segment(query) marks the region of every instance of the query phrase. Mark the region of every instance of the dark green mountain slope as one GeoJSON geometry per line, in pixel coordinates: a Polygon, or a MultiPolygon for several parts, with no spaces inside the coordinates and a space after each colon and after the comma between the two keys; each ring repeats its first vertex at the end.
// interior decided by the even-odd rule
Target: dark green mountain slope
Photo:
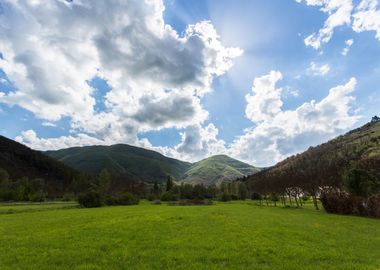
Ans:
{"type": "Polygon", "coordinates": [[[64,192],[69,186],[71,182],[79,173],[66,165],[38,151],[33,150],[21,144],[0,135],[0,168],[5,169],[8,173],[11,179],[17,179],[25,176],[30,179],[39,178],[43,178],[46,182],[48,190],[50,194],[55,194],[64,192]]]}
{"type": "Polygon", "coordinates": [[[199,184],[202,183],[208,185],[214,184],[218,184],[224,181],[231,181],[243,176],[250,175],[255,173],[259,171],[259,169],[247,164],[237,160],[231,158],[225,155],[217,155],[205,159],[195,163],[184,173],[183,181],[195,184],[199,184]]]}
{"type": "Polygon", "coordinates": [[[328,142],[315,147],[311,147],[303,153],[288,158],[272,167],[251,176],[247,180],[253,190],[259,191],[264,193],[269,192],[282,192],[289,187],[299,187],[311,193],[315,193],[320,187],[331,186],[340,186],[342,183],[342,175],[350,166],[358,166],[366,170],[373,171],[380,179],[380,123],[379,119],[374,117],[372,121],[357,129],[351,131],[328,142]]]}
{"type": "Polygon", "coordinates": [[[219,183],[223,181],[230,181],[242,176],[249,175],[258,171],[258,169],[247,164],[223,155],[215,156],[206,159],[193,164],[166,157],[159,153],[146,149],[123,144],[108,146],[97,146],[77,147],[53,151],[47,151],[46,154],[69,165],[76,169],[92,175],[97,175],[104,167],[112,174],[118,176],[123,176],[127,179],[137,180],[147,182],[152,182],[156,181],[165,182],[167,175],[170,175],[179,181],[208,184],[219,183]]]}
{"type": "Polygon", "coordinates": [[[159,153],[150,150],[123,144],[108,146],[95,146],[77,147],[45,152],[50,156],[63,162],[74,168],[92,175],[97,175],[105,167],[112,175],[125,176],[129,179],[151,182],[157,181],[164,182],[168,174],[179,180],[185,171],[192,165],[189,163],[166,157],[159,153]]]}

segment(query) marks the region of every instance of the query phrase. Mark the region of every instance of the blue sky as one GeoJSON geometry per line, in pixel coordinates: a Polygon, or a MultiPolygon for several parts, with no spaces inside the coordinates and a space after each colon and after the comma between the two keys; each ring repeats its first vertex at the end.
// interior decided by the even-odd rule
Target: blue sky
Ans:
{"type": "Polygon", "coordinates": [[[0,134],[19,141],[35,149],[56,149],[80,145],[126,143],[153,149],[167,155],[191,161],[198,160],[214,154],[225,153],[255,165],[266,166],[361,125],[380,112],[380,21],[379,0],[366,1],[254,0],[206,0],[127,1],[104,2],[100,4],[85,0],[69,2],[56,0],[42,7],[40,1],[21,1],[19,7],[6,0],[0,0],[0,134]],[[108,5],[106,13],[103,5],[108,5]],[[22,28],[24,35],[18,34],[22,28]]]}

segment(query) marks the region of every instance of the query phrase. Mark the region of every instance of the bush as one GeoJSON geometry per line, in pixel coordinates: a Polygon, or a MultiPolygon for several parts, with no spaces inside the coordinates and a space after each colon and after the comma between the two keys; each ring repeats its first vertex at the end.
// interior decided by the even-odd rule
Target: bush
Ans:
{"type": "Polygon", "coordinates": [[[178,195],[173,193],[169,191],[168,191],[164,193],[163,193],[161,197],[161,200],[164,201],[178,201],[179,197],[178,199],[178,195]]]}
{"type": "Polygon", "coordinates": [[[66,201],[71,201],[75,200],[75,195],[72,193],[65,193],[62,198],[62,201],[68,202],[66,201]]]}
{"type": "Polygon", "coordinates": [[[251,199],[254,200],[261,200],[262,198],[261,194],[257,193],[258,192],[253,192],[251,195],[251,199]]]}
{"type": "Polygon", "coordinates": [[[230,194],[231,201],[232,200],[239,200],[239,197],[235,194],[230,194]]]}
{"type": "Polygon", "coordinates": [[[349,215],[355,215],[376,217],[380,218],[380,194],[375,195],[368,198],[357,196],[351,194],[338,191],[334,190],[332,191],[322,192],[320,199],[326,212],[331,213],[349,215]]]}
{"type": "Polygon", "coordinates": [[[47,196],[47,194],[41,191],[37,192],[36,192],[29,195],[29,200],[32,202],[41,202],[45,201],[45,200],[47,196]]]}
{"type": "Polygon", "coordinates": [[[186,200],[181,200],[177,202],[177,201],[170,202],[170,205],[179,206],[186,206],[203,205],[211,205],[214,203],[210,200],[200,199],[184,199],[186,200]]]}
{"type": "Polygon", "coordinates": [[[135,205],[139,204],[139,198],[128,192],[126,192],[119,194],[116,198],[116,204],[119,205],[135,205]]]}
{"type": "Polygon", "coordinates": [[[230,194],[229,194],[225,192],[221,195],[220,200],[220,201],[227,202],[227,201],[231,201],[231,197],[230,194]]]}
{"type": "Polygon", "coordinates": [[[96,191],[94,190],[90,190],[78,196],[78,202],[81,206],[86,208],[101,207],[103,203],[102,204],[102,199],[100,194],[96,191]]]}
{"type": "Polygon", "coordinates": [[[157,196],[153,194],[149,194],[147,197],[148,202],[149,201],[153,201],[156,200],[158,196],[157,196]]]}

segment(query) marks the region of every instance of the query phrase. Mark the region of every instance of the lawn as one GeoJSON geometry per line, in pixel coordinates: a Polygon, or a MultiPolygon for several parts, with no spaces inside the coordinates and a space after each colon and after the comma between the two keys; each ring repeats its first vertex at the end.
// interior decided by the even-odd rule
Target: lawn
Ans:
{"type": "Polygon", "coordinates": [[[107,207],[95,209],[83,209],[75,208],[71,205],[51,206],[39,205],[44,211],[37,211],[38,206],[31,206],[35,211],[17,211],[17,207],[27,207],[4,205],[0,206],[0,269],[152,269],[380,269],[380,220],[358,217],[331,215],[311,209],[287,209],[279,207],[261,207],[248,202],[220,203],[210,206],[184,206],[152,205],[147,202],[134,206],[107,207]],[[14,209],[13,213],[7,214],[6,207],[14,209]]]}

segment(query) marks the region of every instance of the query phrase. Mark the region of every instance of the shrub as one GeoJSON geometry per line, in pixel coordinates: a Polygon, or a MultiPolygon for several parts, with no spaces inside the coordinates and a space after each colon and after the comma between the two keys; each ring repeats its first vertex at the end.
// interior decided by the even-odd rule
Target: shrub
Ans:
{"type": "Polygon", "coordinates": [[[258,192],[253,192],[251,195],[251,199],[254,200],[261,200],[262,198],[261,194],[257,193],[258,192]]]}
{"type": "Polygon", "coordinates": [[[75,195],[72,193],[65,193],[62,198],[62,201],[71,201],[75,200],[75,195]]]}
{"type": "Polygon", "coordinates": [[[153,201],[158,198],[157,197],[157,196],[153,194],[149,194],[147,197],[147,200],[149,201],[153,201]]]}
{"type": "Polygon", "coordinates": [[[126,192],[119,194],[116,198],[116,204],[119,205],[135,205],[139,204],[139,198],[128,192],[126,192]]]}
{"type": "Polygon", "coordinates": [[[239,197],[235,194],[230,194],[231,201],[232,200],[239,200],[239,197]]]}
{"type": "Polygon", "coordinates": [[[164,201],[178,201],[179,197],[178,199],[178,195],[173,193],[169,191],[168,191],[164,193],[163,193],[161,197],[161,200],[164,201]]]}
{"type": "Polygon", "coordinates": [[[47,194],[41,191],[39,191],[34,193],[33,193],[29,195],[29,200],[32,202],[41,202],[45,201],[45,200],[47,196],[47,194]]]}
{"type": "Polygon", "coordinates": [[[90,208],[97,207],[101,207],[102,205],[102,200],[101,196],[97,191],[93,190],[90,190],[78,196],[78,203],[83,207],[90,208]]]}
{"type": "Polygon", "coordinates": [[[170,202],[170,205],[179,206],[185,206],[202,205],[211,205],[214,203],[210,200],[200,199],[184,199],[186,200],[181,200],[177,202],[177,201],[170,202]]]}
{"type": "Polygon", "coordinates": [[[220,201],[227,202],[227,201],[231,201],[231,195],[225,192],[221,195],[220,200],[220,201]]]}
{"type": "Polygon", "coordinates": [[[326,212],[330,213],[350,215],[355,215],[376,217],[380,217],[380,194],[375,195],[368,198],[357,196],[351,194],[338,191],[334,190],[332,191],[322,192],[320,199],[326,212]]]}

